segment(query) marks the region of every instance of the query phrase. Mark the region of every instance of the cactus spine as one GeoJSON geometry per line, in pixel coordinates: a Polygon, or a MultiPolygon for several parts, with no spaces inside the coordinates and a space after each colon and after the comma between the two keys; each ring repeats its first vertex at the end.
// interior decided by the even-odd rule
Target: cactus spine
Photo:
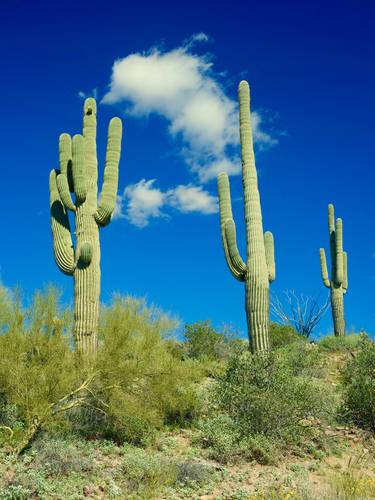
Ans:
{"type": "Polygon", "coordinates": [[[250,347],[253,352],[263,352],[269,350],[269,283],[275,279],[274,245],[273,236],[270,232],[263,233],[262,217],[258,187],[253,145],[250,108],[250,90],[247,81],[242,81],[239,85],[238,93],[239,97],[240,133],[244,195],[244,207],[246,230],[247,256],[246,263],[242,260],[237,247],[235,223],[233,219],[228,175],[222,172],[218,177],[218,185],[220,212],[221,233],[227,265],[235,278],[245,283],[246,299],[245,303],[250,347]]]}
{"type": "Polygon", "coordinates": [[[121,149],[122,123],[119,118],[113,118],[109,123],[103,186],[99,203],[97,197],[98,166],[96,148],[96,101],[92,98],[87,98],[84,104],[83,123],[83,134],[71,137],[67,134],[61,134],[59,141],[59,156],[60,170],[51,170],[49,183],[51,222],[55,260],[62,273],[73,276],[74,282],[74,333],[77,352],[87,355],[94,355],[97,349],[97,338],[100,292],[100,253],[99,228],[109,224],[115,207],[118,184],[118,167],[121,149]],[[72,211],[75,217],[75,249],[72,240],[68,210],[72,211]],[[70,192],[75,194],[75,203],[72,199],[70,192]]]}
{"type": "Polygon", "coordinates": [[[342,219],[337,218],[335,225],[334,212],[334,208],[332,204],[328,204],[328,222],[330,246],[331,264],[331,279],[329,279],[326,258],[324,249],[320,247],[320,257],[321,273],[324,285],[331,290],[331,305],[334,327],[334,332],[335,336],[345,336],[344,297],[348,287],[347,262],[347,253],[343,251],[343,228],[342,219]]]}

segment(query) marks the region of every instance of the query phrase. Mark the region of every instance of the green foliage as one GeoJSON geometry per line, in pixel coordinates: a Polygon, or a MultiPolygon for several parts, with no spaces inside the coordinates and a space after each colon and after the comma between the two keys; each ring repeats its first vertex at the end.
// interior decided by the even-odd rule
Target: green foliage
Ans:
{"type": "Polygon", "coordinates": [[[270,343],[272,349],[276,349],[290,344],[301,340],[301,338],[298,334],[291,326],[287,325],[283,325],[275,322],[271,322],[269,327],[270,343]]]}
{"type": "Polygon", "coordinates": [[[358,335],[356,334],[352,334],[345,336],[327,336],[322,338],[319,342],[319,348],[324,351],[346,351],[358,348],[360,344],[363,334],[358,335]]]}
{"type": "Polygon", "coordinates": [[[169,486],[176,482],[178,474],[177,468],[175,462],[156,452],[147,451],[131,446],[126,446],[122,463],[122,469],[128,484],[128,490],[132,493],[137,494],[137,498],[154,498],[162,488],[169,486]]]}
{"type": "Polygon", "coordinates": [[[43,469],[48,475],[59,476],[67,476],[74,472],[87,472],[93,470],[93,465],[92,461],[84,452],[85,450],[69,441],[48,437],[42,440],[38,440],[33,447],[33,452],[36,456],[35,461],[35,465],[43,469]]]}
{"type": "Polygon", "coordinates": [[[201,432],[200,441],[203,446],[209,449],[209,457],[221,463],[235,462],[242,459],[251,460],[255,460],[261,464],[268,464],[275,463],[278,453],[277,445],[274,439],[263,434],[244,435],[239,426],[233,418],[227,415],[220,414],[199,422],[199,427],[201,432]]]}
{"type": "MultiPolygon", "coordinates": [[[[264,462],[272,460],[276,453],[276,448],[282,450],[288,447],[295,449],[303,448],[312,438],[310,426],[306,425],[306,421],[322,418],[326,416],[326,412],[332,412],[332,405],[319,381],[293,374],[292,364],[279,357],[274,354],[266,355],[255,355],[245,353],[230,360],[226,371],[218,380],[211,397],[213,408],[219,416],[203,425],[203,441],[208,439],[208,445],[219,452],[224,449],[223,455],[231,459],[232,451],[238,455],[250,457],[264,462]]],[[[304,345],[296,342],[295,346],[304,345]]]]}
{"type": "Polygon", "coordinates": [[[343,370],[342,377],[342,381],[344,389],[344,401],[343,410],[344,416],[352,421],[357,425],[375,432],[375,342],[363,337],[359,349],[354,358],[349,361],[343,370]]]}
{"type": "Polygon", "coordinates": [[[117,296],[110,307],[103,310],[100,339],[100,347],[95,366],[98,375],[95,388],[101,411],[89,410],[79,411],[78,418],[86,424],[81,428],[85,433],[109,438],[119,442],[130,442],[136,444],[144,444],[152,440],[157,429],[165,424],[188,423],[199,411],[200,404],[197,394],[197,384],[202,378],[200,366],[194,361],[184,361],[173,355],[165,339],[176,327],[176,321],[154,307],[147,307],[143,300],[117,296]]]}
{"type": "Polygon", "coordinates": [[[309,342],[301,338],[300,342],[295,342],[281,349],[277,352],[277,356],[283,366],[294,376],[302,375],[308,377],[320,377],[322,373],[321,353],[317,345],[309,342]]]}
{"type": "Polygon", "coordinates": [[[219,360],[228,359],[231,355],[244,349],[244,343],[229,330],[225,329],[221,332],[217,332],[211,325],[209,321],[200,321],[195,323],[186,325],[184,334],[186,353],[187,357],[200,360],[208,359],[209,360],[219,360]]]}
{"type": "Polygon", "coordinates": [[[5,432],[0,433],[0,440],[16,442],[23,439],[25,433],[32,429],[36,421],[42,421],[46,425],[52,414],[52,405],[74,389],[78,381],[77,371],[75,367],[73,354],[70,348],[68,338],[63,334],[70,327],[71,319],[70,314],[59,307],[57,291],[50,286],[44,293],[36,292],[29,308],[21,310],[16,300],[12,305],[14,312],[14,321],[10,323],[6,333],[0,336],[0,377],[1,397],[0,425],[13,428],[13,434],[5,432]]]}

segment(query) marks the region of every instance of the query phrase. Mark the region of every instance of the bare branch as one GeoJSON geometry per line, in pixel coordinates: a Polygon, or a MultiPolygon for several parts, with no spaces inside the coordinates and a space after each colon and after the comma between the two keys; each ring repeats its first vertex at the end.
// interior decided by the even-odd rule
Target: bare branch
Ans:
{"type": "Polygon", "coordinates": [[[312,332],[322,318],[329,307],[330,303],[328,295],[324,303],[320,305],[318,298],[301,294],[299,296],[292,290],[287,290],[284,292],[285,300],[281,301],[275,294],[271,295],[271,315],[278,321],[285,325],[289,325],[295,329],[299,335],[309,338],[312,332]]]}

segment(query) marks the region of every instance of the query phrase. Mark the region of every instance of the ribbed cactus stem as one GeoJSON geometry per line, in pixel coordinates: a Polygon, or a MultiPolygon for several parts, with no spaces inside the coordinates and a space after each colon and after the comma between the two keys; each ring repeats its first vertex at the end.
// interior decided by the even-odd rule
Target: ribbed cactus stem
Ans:
{"type": "Polygon", "coordinates": [[[334,326],[334,330],[335,336],[345,336],[345,332],[346,328],[345,323],[344,309],[344,305],[343,290],[339,288],[331,290],[331,303],[333,320],[334,326]]]}
{"type": "Polygon", "coordinates": [[[272,233],[268,232],[263,234],[262,217],[253,146],[250,106],[250,90],[247,81],[242,81],[238,88],[239,104],[241,149],[244,196],[244,211],[246,231],[247,254],[246,263],[242,260],[237,247],[235,225],[232,214],[229,182],[227,173],[219,174],[218,181],[221,231],[224,250],[227,264],[235,278],[245,282],[246,300],[246,310],[250,345],[253,352],[269,351],[269,283],[275,279],[274,243],[272,233]]]}
{"type": "Polygon", "coordinates": [[[121,119],[112,119],[109,127],[102,200],[98,207],[98,191],[97,187],[98,173],[98,166],[96,148],[96,102],[91,97],[84,102],[83,135],[76,134],[72,140],[68,134],[61,134],[59,142],[59,151],[60,173],[53,170],[50,175],[50,196],[51,220],[55,259],[60,269],[66,274],[73,275],[74,281],[74,329],[76,348],[78,352],[90,357],[96,353],[100,298],[100,255],[99,226],[109,223],[115,206],[118,180],[118,166],[120,157],[122,130],[121,119]],[[76,251],[74,251],[66,209],[72,210],[75,216],[76,251]],[[75,204],[72,199],[69,190],[75,194],[75,204]],[[103,215],[98,219],[98,213],[103,215]]]}
{"type": "Polygon", "coordinates": [[[331,266],[331,278],[329,278],[327,264],[324,249],[320,248],[320,261],[321,273],[324,285],[330,289],[331,301],[331,305],[335,336],[345,336],[344,298],[343,297],[346,292],[348,286],[347,265],[347,253],[343,251],[343,226],[342,219],[338,218],[335,223],[334,214],[334,208],[332,204],[328,204],[328,225],[330,246],[331,266]]]}

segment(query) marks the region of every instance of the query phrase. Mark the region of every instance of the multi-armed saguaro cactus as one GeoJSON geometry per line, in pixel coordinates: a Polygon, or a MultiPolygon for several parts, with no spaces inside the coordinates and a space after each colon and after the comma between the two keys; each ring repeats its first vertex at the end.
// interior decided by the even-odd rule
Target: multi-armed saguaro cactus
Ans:
{"type": "Polygon", "coordinates": [[[96,353],[100,291],[100,253],[99,228],[109,223],[116,204],[118,181],[118,167],[121,149],[122,123],[119,118],[113,118],[109,125],[103,185],[99,203],[97,186],[98,172],[96,145],[96,101],[92,98],[87,98],[84,104],[83,135],[76,135],[72,138],[67,134],[61,134],[59,142],[59,154],[60,170],[52,170],[50,174],[50,203],[54,253],[56,262],[62,272],[74,277],[74,332],[77,351],[86,355],[92,355],[96,353]],[[75,248],[74,250],[67,210],[73,211],[75,218],[75,248]],[[71,192],[75,194],[75,203],[71,197],[71,192]]]}
{"type": "Polygon", "coordinates": [[[232,214],[229,181],[227,173],[221,173],[218,178],[218,183],[221,231],[226,260],[229,268],[233,275],[237,280],[245,282],[246,296],[246,310],[250,345],[253,352],[269,351],[269,283],[275,279],[274,244],[272,232],[263,233],[262,217],[258,187],[253,145],[250,108],[250,92],[247,81],[242,81],[239,86],[240,132],[244,197],[244,206],[246,230],[247,254],[246,264],[242,259],[237,248],[236,237],[236,229],[232,214]]]}
{"type": "Polygon", "coordinates": [[[334,208],[332,204],[328,204],[328,223],[330,244],[331,266],[331,279],[329,279],[326,258],[324,249],[320,247],[320,258],[321,272],[324,285],[331,290],[331,304],[334,327],[334,332],[335,336],[345,336],[344,301],[343,296],[346,292],[348,287],[347,262],[347,253],[343,251],[343,226],[341,218],[337,218],[335,225],[334,214],[334,208]]]}

